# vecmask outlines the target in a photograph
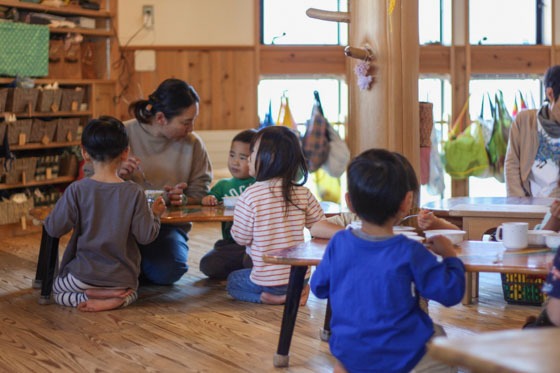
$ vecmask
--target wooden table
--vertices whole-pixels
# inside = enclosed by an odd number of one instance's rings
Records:
[[[553,260],[554,255],[548,248],[538,248],[515,251],[506,251],[501,242],[465,241],[457,246],[457,256],[463,261],[466,271],[466,289],[463,304],[472,304],[472,298],[478,296],[478,282],[476,276],[479,272],[495,272],[502,273],[513,272],[529,274],[547,274],[547,263]],[[313,239],[294,248],[274,251],[264,255],[263,260],[268,263],[290,265],[291,269],[277,351],[273,361],[276,367],[284,367],[289,365],[289,350],[299,306],[299,301],[303,288],[305,274],[308,266],[316,266],[322,259],[328,240],[322,239]],[[322,339],[327,339],[330,329],[329,324],[329,307],[327,307],[327,314]]]
[[[541,328],[538,329],[512,330],[486,333],[458,338],[435,337],[428,345],[428,355],[449,365],[465,368],[473,372],[518,372],[551,373],[560,371],[560,328]]]
[[[480,240],[483,234],[487,229],[499,226],[503,222],[519,221],[528,222],[530,229],[542,221],[544,216],[555,199],[549,198],[515,197],[455,197],[425,204],[421,207],[434,211],[437,216],[442,217],[461,227],[468,233],[467,239],[472,240]]]

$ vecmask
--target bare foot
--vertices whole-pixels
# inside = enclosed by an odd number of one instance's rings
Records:
[[[260,298],[262,303],[266,304],[277,305],[283,305],[286,301],[286,295],[274,295],[266,292],[262,292]],[[309,296],[310,288],[308,284],[303,287],[299,305],[301,306],[305,306]]]
[[[110,310],[118,308],[122,306],[125,301],[124,298],[107,298],[105,299],[90,299],[84,302],[80,303],[77,307],[78,310],[84,312],[96,312]]]
[[[111,289],[96,288],[92,289],[86,289],[85,293],[89,299],[98,299],[119,298],[125,298],[133,293],[133,289]]]

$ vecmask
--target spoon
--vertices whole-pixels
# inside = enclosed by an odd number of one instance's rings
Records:
[[[399,221],[397,225],[399,225],[403,222],[411,218],[419,216],[421,214],[417,213],[419,214],[413,214],[406,216]],[[434,213],[430,211],[429,213],[428,211],[428,214],[432,214]]]

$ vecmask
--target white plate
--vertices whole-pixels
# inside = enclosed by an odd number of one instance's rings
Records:
[[[393,231],[395,232],[410,231],[414,231],[415,229],[414,227],[408,226],[393,226]]]

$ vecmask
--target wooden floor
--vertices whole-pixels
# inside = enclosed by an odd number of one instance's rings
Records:
[[[55,305],[42,306],[37,303],[38,291],[30,288],[34,276],[40,236],[35,226],[36,234],[0,229],[0,372],[89,372],[96,371],[127,372],[150,371],[175,372],[330,372],[334,363],[326,343],[319,340],[318,334],[324,318],[325,302],[311,296],[307,305],[300,310],[292,344],[289,369],[274,369],[271,359],[275,353],[283,307],[252,304],[234,301],[226,295],[223,283],[209,282],[198,271],[198,260],[221,234],[217,223],[199,223],[194,226],[190,236],[189,272],[176,285],[168,287],[149,286],[139,289],[139,301],[124,309],[99,313],[81,313],[74,309]],[[526,316],[539,313],[538,307],[508,305],[504,302],[498,275],[481,275],[481,292],[478,304],[467,306],[460,305],[447,309],[433,302],[429,306],[432,319],[444,326],[449,336],[460,336],[487,331],[520,328]]]

